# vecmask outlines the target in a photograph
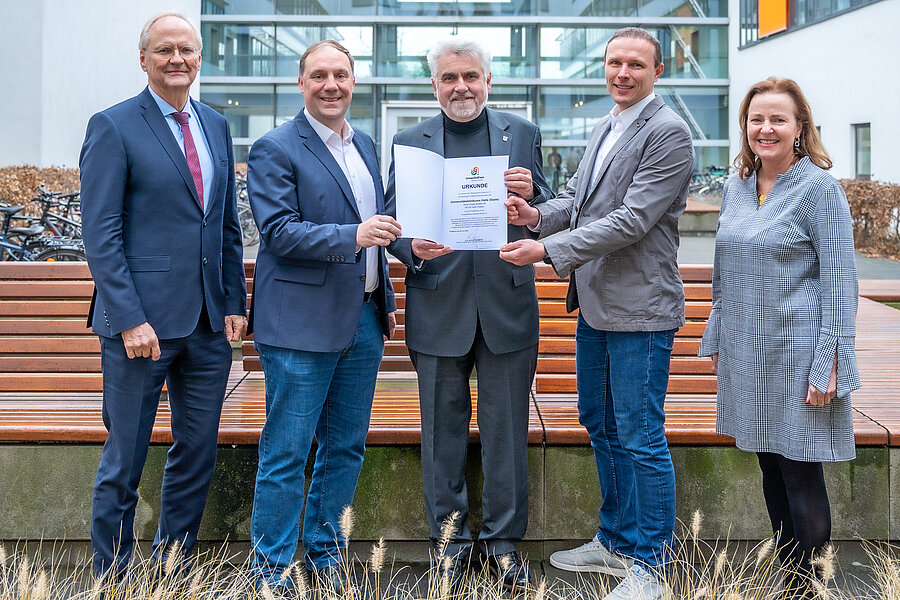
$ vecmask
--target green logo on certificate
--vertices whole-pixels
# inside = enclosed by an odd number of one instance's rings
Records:
[[[476,166],[471,169],[471,175],[476,176],[478,175],[479,171],[478,167]]]

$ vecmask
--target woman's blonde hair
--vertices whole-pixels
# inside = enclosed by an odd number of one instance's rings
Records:
[[[826,170],[832,168],[832,162],[822,143],[814,122],[809,104],[796,82],[790,79],[771,77],[752,85],[742,102],[739,112],[739,125],[741,133],[741,150],[734,162],[741,178],[746,179],[760,167],[760,161],[750,147],[747,135],[747,122],[750,104],[755,96],[766,93],[777,93],[786,94],[791,97],[796,108],[796,118],[801,127],[799,147],[793,149],[798,156],[808,156],[812,163]]]

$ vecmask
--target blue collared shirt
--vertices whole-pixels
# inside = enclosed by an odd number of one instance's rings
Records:
[[[188,98],[183,111],[190,115],[188,124],[194,141],[200,163],[203,182],[204,214],[208,211],[210,195],[212,191],[212,181],[214,174],[214,167],[210,149],[197,114]],[[173,107],[158,95],[152,88],[148,86],[151,95],[155,100],[183,154],[185,153],[184,140],[180,125],[171,114],[180,111]]]

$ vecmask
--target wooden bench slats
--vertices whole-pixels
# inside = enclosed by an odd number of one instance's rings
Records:
[[[560,338],[562,337],[542,337],[539,341],[539,354],[557,354],[570,355],[574,356],[576,343],[574,337]],[[690,338],[680,339],[676,336],[673,346],[673,355],[680,356],[696,356],[699,351],[700,344],[700,340],[696,338]]]
[[[68,281],[62,282],[54,280],[40,281],[29,281],[11,280],[3,282],[3,297],[8,298],[60,298],[83,297],[90,299],[94,290],[92,281]]]
[[[85,320],[89,310],[90,298],[83,300],[59,299],[55,300],[24,300],[20,301],[0,300],[0,317],[79,317],[86,326]]]
[[[33,263],[25,262],[8,262],[4,264],[2,279],[7,280],[26,280],[45,281],[49,279],[86,280],[91,281],[91,276],[87,263],[83,262],[50,263],[46,262]]]
[[[703,393],[716,394],[716,380],[714,376],[684,375],[670,375],[667,394],[692,393]],[[577,392],[576,379],[574,375],[546,374],[538,374],[535,379],[535,394],[564,394]]]
[[[565,319],[548,319],[540,319],[540,334],[543,336],[575,336],[577,326],[577,322],[573,318]],[[680,327],[676,333],[676,337],[702,337],[706,322],[687,321],[684,326]]]
[[[102,391],[102,376],[98,373],[0,373],[0,389],[13,392],[17,391],[32,392],[44,391],[51,392],[61,392]]]
[[[0,356],[0,373],[26,373],[30,372],[69,373],[100,372],[100,358],[96,356],[54,356],[41,355],[37,356]]]
[[[18,318],[0,317],[0,335],[43,335],[48,336],[71,335],[95,335],[87,326],[84,318],[59,318],[55,319],[37,318]]]
[[[95,334],[88,334],[77,337],[23,336],[13,337],[0,337],[0,354],[30,354],[35,353],[58,354],[98,354],[100,350],[99,340]]]
[[[712,365],[710,360],[695,358],[673,356],[670,365],[670,374],[697,375],[708,375],[713,376]],[[575,374],[576,366],[574,357],[566,356],[543,355],[538,358],[538,372],[542,374]]]

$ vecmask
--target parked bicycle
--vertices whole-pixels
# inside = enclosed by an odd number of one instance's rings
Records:
[[[45,235],[55,237],[62,237],[76,239],[82,239],[80,204],[80,191],[69,193],[53,192],[41,185],[38,188],[38,195],[33,198],[32,202],[39,202],[42,206],[41,216],[21,216],[16,218],[18,219],[43,226]]]
[[[79,240],[63,237],[52,237],[44,235],[44,226],[40,224],[23,227],[11,227],[11,222],[15,215],[23,210],[24,206],[9,206],[0,204],[0,212],[3,216],[3,223],[0,229],[0,259],[8,261],[86,261],[83,245]]]
[[[236,176],[236,186],[238,217],[241,229],[243,246],[252,246],[259,243],[259,233],[252,215],[247,189],[247,181],[245,177],[240,176]]]

